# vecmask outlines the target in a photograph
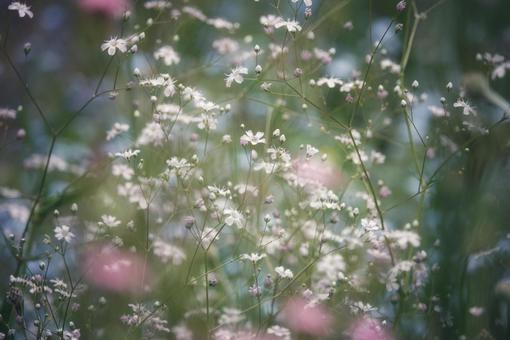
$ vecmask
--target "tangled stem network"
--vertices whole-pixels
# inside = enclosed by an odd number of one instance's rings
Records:
[[[482,253],[450,254],[441,246],[444,225],[449,221],[435,202],[465,175],[477,164],[470,152],[495,139],[505,129],[510,107],[496,89],[510,65],[502,54],[481,53],[474,56],[482,72],[460,75],[437,87],[438,78],[410,79],[430,71],[415,52],[424,40],[420,33],[445,5],[442,1],[396,1],[378,5],[369,0],[363,11],[351,0],[178,1],[83,1],[56,5],[11,2],[0,9],[6,26],[2,30],[0,76],[7,96],[0,95],[0,225],[4,242],[0,339],[158,338],[195,339],[376,339],[417,338],[510,334],[506,325],[493,328],[468,325],[469,318],[484,319],[486,306],[469,295],[469,276],[508,254],[508,241],[501,241]],[[464,258],[459,278],[446,285],[450,272],[440,272],[448,257]],[[495,270],[494,293],[507,299],[509,290],[503,274]]]

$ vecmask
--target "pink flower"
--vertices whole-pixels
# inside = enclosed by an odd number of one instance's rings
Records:
[[[293,298],[287,302],[283,309],[283,313],[282,313],[284,320],[290,329],[294,331],[307,334],[313,336],[325,336],[330,332],[333,322],[333,318],[329,312],[321,305],[310,305],[307,300],[300,298]]]
[[[297,160],[293,165],[297,177],[302,181],[311,184],[317,182],[329,188],[339,187],[344,181],[342,174],[339,169],[335,167],[329,162],[315,159],[305,160]]]
[[[363,317],[354,322],[351,326],[348,332],[352,340],[392,340],[393,338],[389,332],[380,324],[378,320],[367,317]]]
[[[397,3],[396,7],[397,11],[401,12],[404,11],[407,6],[407,5],[406,1],[403,0],[398,3]]]
[[[100,13],[112,17],[117,17],[123,14],[125,10],[127,10],[129,6],[129,0],[79,0],[79,6],[85,11],[93,13]]]
[[[428,148],[426,151],[427,158],[432,159],[434,159],[436,155],[436,152],[434,148]]]
[[[388,186],[384,185],[379,189],[379,194],[382,198],[386,198],[390,196],[392,193],[391,189]]]
[[[144,269],[144,258],[136,254],[121,250],[108,245],[94,245],[87,248],[82,259],[82,267],[84,271],[84,277],[89,283],[99,288],[120,293],[143,293],[142,281],[142,277],[144,277],[145,284],[150,281],[151,275],[149,268]]]

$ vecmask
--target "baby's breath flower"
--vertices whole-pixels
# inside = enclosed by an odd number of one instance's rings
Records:
[[[278,277],[284,278],[293,279],[294,275],[292,271],[289,269],[284,268],[283,266],[280,266],[275,268],[275,272],[280,276]]]
[[[63,225],[55,227],[54,231],[55,237],[58,240],[63,240],[68,243],[72,242],[70,241],[76,236],[70,231],[70,227],[66,225]]]
[[[0,108],[0,119],[15,119],[16,117],[16,110],[11,109],[7,108]]]
[[[242,260],[247,260],[255,263],[266,257],[266,254],[250,253],[252,254],[242,254],[241,257]]]
[[[160,239],[156,239],[158,240],[154,241],[153,248],[154,255],[158,257],[164,264],[169,262],[174,265],[179,265],[183,263],[186,258],[185,253],[179,248]]]
[[[267,329],[267,334],[268,334],[282,340],[290,340],[291,338],[291,333],[289,329],[282,327],[278,325],[274,325]]]
[[[302,28],[296,20],[289,19],[287,20],[282,20],[277,22],[274,26],[274,27],[278,29],[279,28],[284,27],[286,28],[288,32],[297,32],[302,30]]]
[[[29,9],[32,7],[26,5],[26,4],[18,2],[12,2],[8,7],[9,10],[17,11],[19,16],[19,17],[24,18],[22,17],[28,16],[29,18],[33,18],[34,16],[33,12]]]
[[[158,49],[158,50],[154,52],[154,58],[157,60],[163,60],[164,64],[168,66],[181,63],[180,62],[180,58],[177,52],[170,46],[163,46]]]
[[[240,141],[241,145],[246,146],[244,145],[250,144],[254,146],[258,144],[265,144],[266,142],[263,132],[256,132],[255,134],[250,130],[249,130],[245,132],[245,134],[240,137]]]
[[[113,56],[116,54],[116,50],[118,50],[124,54],[127,50],[127,42],[125,39],[121,39],[116,37],[114,37],[110,39],[105,41],[101,46],[101,50],[103,51],[107,51],[108,55]]]
[[[272,83],[267,82],[263,82],[260,87],[261,87],[261,89],[267,92],[269,91],[272,85]]]
[[[244,218],[242,214],[238,211],[234,209],[225,209],[224,212],[225,219],[225,223],[230,226],[235,225],[239,228],[243,228],[244,226]]]
[[[404,11],[407,6],[407,5],[406,1],[402,0],[403,1],[399,1],[396,6],[397,11],[401,12]]]
[[[453,105],[453,107],[458,108],[462,108],[463,114],[465,115],[476,114],[476,112],[474,108],[466,102],[463,98],[459,98]]]
[[[325,77],[318,79],[316,83],[319,86],[327,85],[327,87],[331,89],[335,87],[337,85],[343,85],[343,81],[335,77]]]
[[[228,74],[226,74],[225,83],[226,81],[226,87],[231,87],[233,82],[236,82],[237,84],[241,84],[244,80],[243,74],[244,75],[248,74],[248,70],[246,67],[238,66],[236,68],[232,69],[232,71]]]
[[[230,144],[232,141],[232,139],[230,135],[226,134],[227,135],[223,135],[222,139],[222,143],[226,144]]]
[[[121,177],[125,179],[126,180],[131,180],[131,179],[134,175],[134,171],[132,168],[125,164],[114,164],[112,167],[112,172],[113,176]]]
[[[122,222],[115,217],[116,216],[108,215],[103,215],[101,216],[101,220],[98,224],[102,226],[105,226],[110,228],[114,228],[120,225],[121,223]]]
[[[135,150],[129,149],[128,150],[118,153],[115,154],[116,157],[119,157],[129,160],[134,157],[138,156],[138,155],[140,152],[140,150],[136,149]]]
[[[113,139],[120,134],[129,130],[129,125],[116,122],[113,126],[107,133],[106,140],[109,141]]]

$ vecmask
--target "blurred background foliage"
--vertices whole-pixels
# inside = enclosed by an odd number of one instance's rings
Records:
[[[467,151],[459,154],[446,166],[427,197],[429,207],[425,212],[420,232],[423,238],[423,246],[438,265],[427,287],[427,293],[440,298],[442,313],[431,313],[427,324],[413,319],[413,309],[407,310],[402,328],[402,338],[432,338],[454,339],[465,333],[469,338],[494,336],[499,339],[510,339],[510,161],[510,127],[505,123],[489,135],[478,138]],[[72,0],[46,0],[31,2],[37,17],[33,21],[21,20],[12,23],[8,49],[53,123],[58,126],[90,96],[105,67],[107,56],[99,51],[100,44],[108,37],[119,34],[120,22],[102,14],[84,11]],[[467,73],[488,71],[474,58],[477,53],[490,52],[510,56],[510,0],[445,0],[419,26],[406,77],[408,82],[418,78],[421,90],[436,98],[445,95],[445,85],[449,80],[458,86]],[[341,74],[361,65],[364,55],[368,53],[375,39],[381,35],[394,12],[395,1],[355,0],[318,28],[316,35],[326,40],[316,43],[323,48],[336,47],[336,58],[328,70],[333,74]],[[22,161],[32,153],[47,153],[49,137],[30,102],[4,59],[0,59],[0,105],[12,107],[23,105],[17,124],[28,131],[24,141],[12,144],[0,153],[0,185],[19,189],[23,192],[33,192],[39,178],[37,171],[19,171]],[[225,65],[204,69],[199,66],[211,61],[210,45],[220,34],[190,19],[177,27],[171,24],[155,29],[144,44],[153,47],[152,40],[170,41],[176,33],[181,37],[175,45],[182,58],[180,69],[193,70],[185,78],[221,101],[231,96],[222,92],[224,86],[221,75],[229,66]],[[103,150],[105,131],[124,113],[133,111],[137,101],[123,99],[122,93],[117,100],[99,99],[64,133],[57,146],[56,154],[77,163],[99,164],[107,150]],[[198,7],[210,16],[220,16],[242,23],[241,32],[257,41],[263,35],[258,19],[268,9],[250,0],[193,0],[189,3]],[[47,214],[39,216],[37,234],[51,233],[52,223],[47,223],[54,208],[76,201],[83,210],[92,212],[99,207],[86,197],[105,184],[105,173],[99,171],[97,176],[87,180],[65,201],[52,198],[74,179],[73,175],[52,175],[45,204]],[[488,126],[499,117],[500,111],[475,92],[468,97]],[[396,225],[414,218],[417,201],[409,201],[388,212]],[[295,125],[289,139],[297,145],[310,142],[320,145],[320,136],[307,133],[305,120]],[[264,122],[256,107],[247,104],[236,121],[264,130]],[[1,291],[5,291],[8,276],[15,264],[3,244],[0,253]],[[121,327],[116,313],[99,312],[91,314],[110,325],[106,333],[114,336]],[[402,52],[402,36],[395,35],[384,44],[389,54],[398,61]],[[491,82],[492,89],[510,100],[510,77]],[[335,5],[335,1],[320,1],[313,11],[317,19]],[[401,180],[383,167],[380,171],[388,185],[398,188]],[[432,121],[418,118],[422,130],[432,134],[440,128]],[[7,19],[6,8],[10,1],[0,0],[0,35]],[[169,319],[186,311],[178,309],[183,305],[177,300],[170,302]],[[119,83],[126,83],[133,66],[122,63]],[[487,306],[486,313],[477,319],[469,314],[470,306]],[[391,142],[379,139],[379,148],[390,153],[400,152]],[[394,124],[385,131],[387,136],[402,136],[402,124]],[[397,190],[388,205],[396,204],[409,195],[407,190]],[[330,107],[346,104],[343,97],[331,95],[327,98]],[[167,275],[162,279],[171,290],[181,278]],[[454,135],[458,146],[472,138],[469,132]],[[126,301],[124,296],[110,296],[109,300],[124,308]],[[401,166],[413,169],[410,154],[399,159]],[[437,1],[417,0],[418,8],[427,8]],[[32,45],[32,52],[25,57],[23,47],[27,41]],[[143,11],[135,11],[137,22],[144,23]],[[352,21],[354,28],[351,32],[342,28],[347,21]],[[82,302],[97,300],[97,296],[87,296],[82,297]],[[105,78],[106,88],[114,81],[111,74]],[[332,158],[340,161],[342,157],[331,148]],[[83,308],[81,317],[89,319],[92,315]],[[188,294],[173,294],[176,298],[186,299]],[[424,110],[415,112],[416,116],[425,115]],[[179,72],[169,67],[168,73]]]

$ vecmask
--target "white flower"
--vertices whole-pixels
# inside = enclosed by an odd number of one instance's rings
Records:
[[[453,105],[453,107],[458,108],[462,108],[464,116],[465,115],[476,114],[476,112],[473,107],[468,104],[463,98],[459,98]]]
[[[267,334],[272,335],[280,339],[286,340],[290,340],[291,338],[291,333],[289,329],[282,327],[278,325],[275,325],[267,329]],[[312,0],[308,0],[310,1]]]
[[[70,227],[66,225],[60,225],[62,226],[57,226],[54,230],[55,238],[58,240],[63,240],[68,243],[76,236],[71,232],[70,231]]]
[[[364,230],[366,232],[377,231],[382,229],[380,225],[378,220],[376,219],[362,218],[361,221],[361,226]]]
[[[162,128],[160,124],[156,122],[149,122],[144,128],[140,134],[137,140],[137,145],[146,145],[161,146],[166,138],[166,135]]]
[[[200,130],[215,130],[217,127],[217,120],[213,114],[208,114],[202,113],[204,114],[201,114],[200,120],[197,126]]]
[[[126,180],[130,180],[134,175],[134,171],[132,168],[125,164],[114,164],[112,167],[112,173],[113,175],[118,177],[122,177]]]
[[[193,88],[189,87],[185,87],[185,88],[182,92],[182,98],[186,101],[192,100],[198,102],[199,102],[205,99],[201,92]]]
[[[428,109],[432,114],[433,116],[438,117],[442,117],[447,116],[450,114],[443,108],[445,107],[440,107],[432,105],[430,105],[429,107],[428,105]]]
[[[244,218],[242,214],[236,210],[234,209],[225,209],[224,212],[225,219],[225,223],[230,226],[234,225],[235,224],[238,228],[242,228],[244,225]]]
[[[162,88],[164,89],[163,94],[164,92],[165,97],[170,97],[174,95],[176,91],[175,83],[176,81],[168,74],[161,74],[153,78],[145,79],[140,81],[140,85],[146,87],[151,87]]]
[[[111,140],[120,134],[129,130],[129,125],[116,122],[113,126],[107,133],[106,140],[109,141]]]
[[[125,158],[123,159],[129,160],[132,158],[137,156],[140,152],[140,150],[136,149],[135,150],[129,149],[119,153],[115,153],[115,156],[118,157]]]
[[[280,17],[273,15],[270,14],[270,15],[260,17],[260,22],[263,26],[268,27],[273,27],[277,24],[283,21],[284,20]]]
[[[75,329],[72,331],[64,331],[64,332],[63,336],[64,340],[79,340],[81,335],[79,329]]]
[[[386,234],[388,238],[396,243],[400,249],[405,250],[407,249],[408,245],[410,245],[413,247],[419,247],[421,242],[420,236],[416,233],[412,231],[398,230],[394,230]]]
[[[294,279],[293,278],[294,276],[292,271],[290,269],[286,269],[282,266],[280,266],[275,268],[275,272],[282,278]]]
[[[469,313],[473,316],[477,317],[481,316],[484,312],[485,311],[483,307],[474,306],[474,307],[469,308]]]
[[[231,86],[234,81],[239,84],[241,84],[244,80],[243,76],[244,74],[248,74],[248,69],[245,67],[239,66],[233,69],[232,69],[231,73],[227,74],[226,75],[225,81],[226,83],[226,87],[231,87]]]
[[[306,146],[306,158],[309,159],[313,157],[313,156],[319,152],[320,151],[316,148],[308,144]]]
[[[166,161],[167,165],[170,169],[173,174],[174,172],[176,176],[186,179],[191,175],[193,168],[193,164],[189,163],[186,159],[180,159],[176,157],[172,157],[171,159]]]
[[[165,65],[170,66],[174,64],[179,64],[180,62],[180,58],[177,52],[170,46],[163,46],[158,49],[158,50],[154,52],[154,57],[157,61],[158,60],[162,59]]]
[[[266,142],[265,138],[263,138],[265,133],[261,132],[256,132],[255,134],[250,130],[249,130],[245,132],[245,134],[240,137],[240,144],[244,146],[245,145],[250,144],[254,146],[258,144],[265,144]]]
[[[402,261],[398,263],[394,266],[394,267],[389,270],[386,285],[386,289],[389,291],[395,291],[399,289],[400,285],[400,283],[398,279],[399,275],[402,273],[408,272],[412,270],[414,263],[411,261]]]
[[[118,50],[124,54],[127,50],[127,44],[126,40],[114,37],[110,39],[105,41],[101,46],[101,50],[104,51],[108,50],[107,51],[108,55],[112,56],[115,55],[117,49]]]
[[[330,89],[334,88],[338,83],[339,87],[343,85],[343,81],[335,77],[324,77],[317,80],[317,85],[320,86],[327,85]]]
[[[219,233],[217,230],[210,227],[206,227],[203,231],[200,238],[201,241],[200,241],[203,247],[206,248],[210,247],[212,243],[213,242],[219,239]]]
[[[217,50],[219,54],[225,55],[236,52],[239,48],[239,44],[234,40],[229,38],[221,38],[223,39],[215,40],[212,45],[212,46]]]
[[[222,139],[222,143],[226,144],[230,144],[232,141],[232,139],[230,135],[227,134],[223,136]]]
[[[122,222],[115,217],[111,215],[102,215],[101,217],[101,221],[98,223],[99,225],[108,227],[113,228],[119,226],[121,223]]]
[[[510,61],[508,61],[500,64],[494,68],[491,75],[491,79],[493,80],[497,78],[504,78],[507,70],[510,70]]]
[[[223,307],[223,312],[218,321],[219,325],[232,325],[241,322],[245,317],[241,311],[235,308],[233,308],[225,307],[224,309]]]
[[[271,90],[270,89],[272,85],[272,83],[267,82],[263,82],[260,86],[261,89],[267,92]]]
[[[218,187],[213,185],[211,185],[207,187],[208,191],[213,194],[224,197],[231,195],[231,191],[229,189],[221,188]]]
[[[9,10],[18,11],[18,15],[22,18],[26,16],[33,18],[34,14],[33,13],[30,9],[31,7],[19,2],[12,2],[8,7]]]
[[[218,105],[210,101],[202,100],[198,102],[197,101],[196,106],[201,109],[202,109],[206,112],[209,112],[220,108]]]
[[[266,257],[266,254],[250,253],[252,254],[242,254],[240,258],[243,260],[247,260],[255,263]]]
[[[171,244],[167,243],[160,239],[154,240],[153,249],[154,254],[164,263],[170,262],[174,265],[179,265],[183,263],[186,258],[185,253],[179,248]]]
[[[330,254],[323,257],[317,264],[316,270],[318,274],[326,280],[331,282],[335,282],[344,276],[343,272],[345,271],[346,267],[345,262],[343,258],[340,254]]]
[[[286,28],[288,32],[297,32],[302,30],[302,28],[296,20],[295,20],[287,19],[289,20],[281,21],[277,22],[274,26],[275,28],[279,28],[284,27]]]
[[[12,109],[6,108],[0,108],[0,119],[15,119],[16,117],[16,111]]]

